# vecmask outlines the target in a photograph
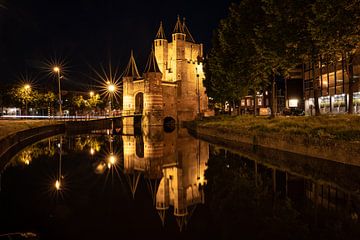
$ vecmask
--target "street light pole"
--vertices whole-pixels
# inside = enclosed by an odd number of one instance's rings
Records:
[[[116,88],[115,84],[108,82],[107,90],[109,94],[110,101],[109,102],[110,108],[110,112],[111,116],[113,116],[112,111],[112,101],[113,95],[116,90]]]
[[[55,73],[57,73],[58,82],[59,96],[59,108],[60,116],[64,115],[62,113],[62,104],[61,93],[60,78],[61,78],[60,73],[60,68],[56,66],[53,69]]]
[[[28,115],[28,101],[29,93],[31,90],[31,86],[29,84],[25,84],[24,88],[25,92],[25,115]]]

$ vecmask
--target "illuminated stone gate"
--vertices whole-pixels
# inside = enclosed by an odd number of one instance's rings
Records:
[[[182,121],[193,120],[198,116],[204,114],[208,109],[208,100],[203,83],[204,76],[203,67],[203,44],[196,44],[185,23],[185,19],[181,22],[179,16],[172,34],[172,41],[169,43],[165,36],[163,27],[161,22],[154,42],[143,76],[140,75],[132,51],[129,62],[123,76],[123,115],[127,115],[142,114],[142,125],[164,125],[164,119],[178,123]],[[133,125],[133,118],[124,118],[124,125]]]

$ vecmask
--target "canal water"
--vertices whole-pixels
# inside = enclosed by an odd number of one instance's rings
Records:
[[[166,132],[161,128],[144,129],[142,134],[121,134],[107,130],[78,135],[61,135],[40,141],[24,149],[15,156],[1,172],[0,193],[0,234],[19,232],[34,232],[42,239],[231,239],[360,239],[359,215],[360,211],[360,168],[273,150],[256,148],[252,146],[225,146],[200,140],[190,135],[185,128]]]

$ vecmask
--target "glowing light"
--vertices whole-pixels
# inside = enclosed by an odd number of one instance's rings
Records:
[[[92,91],[89,92],[90,97],[93,97],[94,96],[94,92]]]
[[[56,67],[53,67],[53,71],[57,73],[58,73],[60,72],[60,68],[58,66],[54,66]]]
[[[95,151],[94,148],[91,148],[90,150],[90,154],[93,155],[94,155]]]
[[[98,164],[95,170],[96,173],[98,174],[102,174],[104,172],[106,165],[104,162],[102,162]],[[108,168],[112,167],[111,166],[109,167],[110,164],[108,164]]]
[[[115,92],[116,88],[117,87],[113,84],[109,84],[107,88],[110,93],[111,93]]]
[[[108,159],[108,163],[112,165],[114,165],[116,162],[117,161],[116,156],[115,156],[112,154],[111,154]]]
[[[121,97],[122,93],[122,89],[121,84],[122,78],[119,70],[119,66],[114,68],[109,61],[108,68],[103,67],[102,65],[100,71],[95,70],[97,69],[92,68],[92,69],[95,74],[94,76],[88,76],[92,79],[100,84],[100,95],[109,98],[111,102],[117,102],[120,97]]]
[[[55,185],[56,190],[60,190],[61,184],[59,180],[56,180]]]
[[[25,84],[24,87],[25,91],[26,90],[32,89],[31,88],[30,84]]]
[[[298,107],[298,101],[300,100],[296,99],[289,99],[289,107]]]

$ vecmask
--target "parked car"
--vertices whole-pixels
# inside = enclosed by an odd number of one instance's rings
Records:
[[[285,108],[283,111],[283,115],[288,116],[304,116],[305,114],[304,110],[300,108]]]

